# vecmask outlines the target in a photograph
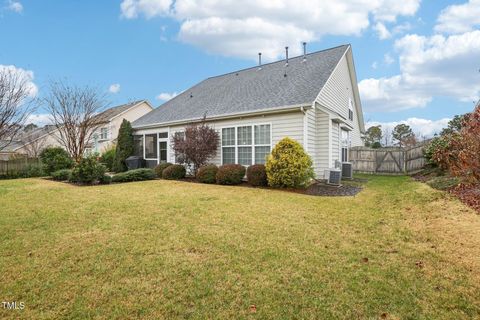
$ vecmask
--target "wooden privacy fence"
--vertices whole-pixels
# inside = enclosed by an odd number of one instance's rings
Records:
[[[36,158],[17,158],[19,159],[4,160],[0,160],[0,175],[5,175],[17,173],[21,172],[26,169],[29,165],[36,164],[40,163],[40,160]]]
[[[353,165],[353,171],[361,173],[386,174],[412,174],[421,170],[425,165],[426,161],[424,157],[424,148],[427,143],[422,143],[413,147],[407,148],[388,148],[374,149],[366,147],[354,147],[350,149],[350,161]]]

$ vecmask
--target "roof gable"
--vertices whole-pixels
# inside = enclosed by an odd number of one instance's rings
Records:
[[[345,45],[308,54],[305,62],[302,56],[291,58],[287,67],[284,60],[262,65],[262,68],[254,67],[206,79],[132,123],[133,127],[138,127],[179,121],[200,119],[205,115],[209,117],[271,109],[296,105],[311,105],[349,46]]]

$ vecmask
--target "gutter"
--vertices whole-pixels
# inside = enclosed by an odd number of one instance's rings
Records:
[[[257,110],[258,111],[251,111],[238,113],[234,113],[209,117],[205,119],[208,121],[219,120],[237,118],[247,117],[251,116],[260,115],[282,113],[294,111],[300,111],[305,114],[307,109],[312,108],[312,105],[295,105],[283,107]],[[182,120],[166,122],[155,123],[146,125],[132,126],[134,130],[146,129],[160,127],[171,126],[191,123],[194,122],[199,122],[203,120],[203,116],[202,118],[193,118]]]

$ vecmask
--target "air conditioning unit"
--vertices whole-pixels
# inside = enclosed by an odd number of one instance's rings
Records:
[[[341,171],[340,169],[332,168],[333,169],[325,170],[324,175],[324,177],[328,184],[335,185],[339,186],[341,182]]]
[[[342,162],[338,161],[340,160],[335,160],[335,168],[337,169],[341,169],[342,167]]]
[[[342,179],[353,179],[353,166],[351,162],[342,162]]]

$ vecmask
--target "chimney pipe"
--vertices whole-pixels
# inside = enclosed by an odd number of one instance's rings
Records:
[[[258,54],[259,63],[258,61],[258,68],[260,71],[262,67],[260,66],[262,66],[261,57],[262,53],[260,51]]]
[[[285,48],[286,52],[286,65],[284,66],[288,66],[288,48],[290,47],[286,46]]]
[[[306,60],[306,47],[307,43],[305,42],[303,42],[303,62],[307,61]]]

